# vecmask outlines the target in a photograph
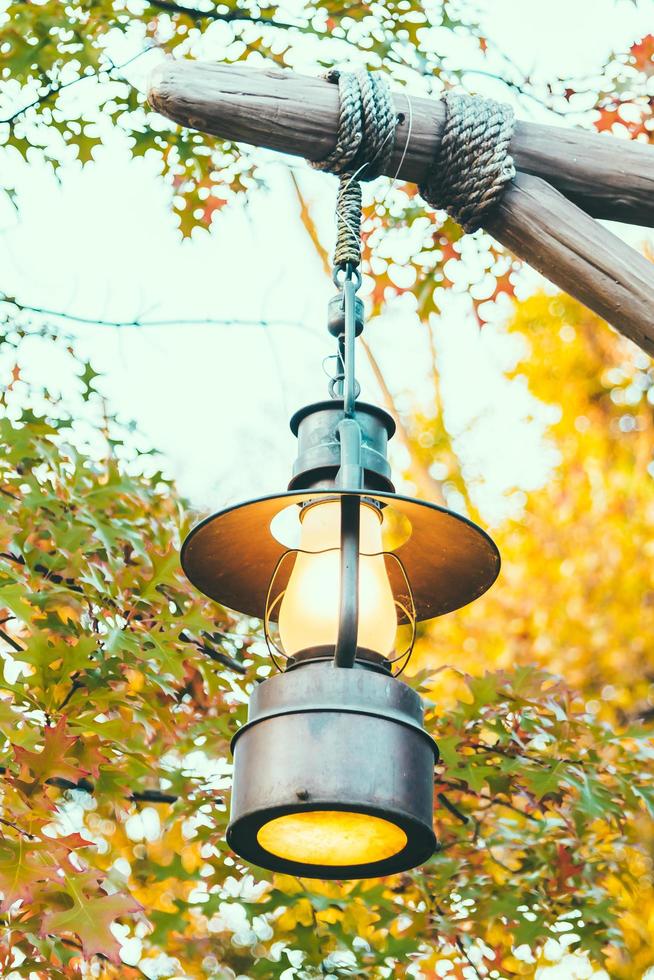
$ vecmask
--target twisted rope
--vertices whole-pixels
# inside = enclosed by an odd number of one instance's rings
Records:
[[[444,98],[447,111],[445,127],[439,152],[426,179],[419,189],[422,196],[432,207],[445,210],[468,232],[476,231],[499,201],[507,184],[516,174],[514,163],[508,151],[514,127],[514,114],[512,108],[495,100],[448,92]]]
[[[336,269],[358,268],[361,261],[361,248],[360,231],[362,203],[361,181],[373,180],[388,169],[393,151],[397,120],[390,91],[384,78],[366,71],[346,72],[331,70],[325,76],[329,82],[338,83],[340,103],[338,133],[335,147],[325,159],[315,162],[309,161],[314,168],[334,173],[340,176],[336,210],[337,220],[337,238],[334,259]]]
[[[420,193],[432,207],[446,210],[468,233],[477,230],[500,200],[507,183],[513,179],[516,171],[509,149],[514,127],[514,114],[511,107],[493,100],[448,91],[443,100],[446,106],[446,121],[439,151],[426,178],[420,187]],[[360,230],[362,202],[361,181],[374,179],[389,169],[394,146],[397,121],[389,88],[384,78],[366,71],[346,72],[331,70],[324,77],[339,86],[339,125],[335,147],[322,161],[308,161],[316,169],[340,175],[337,202],[337,239],[333,263],[337,269],[358,268],[361,260]]]

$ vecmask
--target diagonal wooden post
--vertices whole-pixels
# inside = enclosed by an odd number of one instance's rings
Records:
[[[495,238],[654,355],[654,325],[650,310],[654,293],[654,266],[593,220],[589,215],[654,227],[654,148],[581,131],[518,122],[510,148],[519,172],[486,228]],[[278,69],[168,61],[158,67],[151,78],[149,100],[153,107],[175,122],[234,141],[253,144],[317,160],[327,155],[335,143],[339,113],[338,90],[325,80]],[[400,120],[389,175],[420,183],[437,155],[444,122],[444,107],[438,100],[418,98],[396,91],[393,96]]]
[[[654,264],[592,218],[544,180],[519,172],[506,191],[486,229],[495,238],[564,290],[604,318],[650,354],[654,354],[654,324],[652,314],[654,295]]]

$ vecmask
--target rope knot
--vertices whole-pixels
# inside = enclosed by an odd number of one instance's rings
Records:
[[[360,229],[362,204],[361,181],[371,181],[388,170],[393,151],[397,119],[389,88],[384,78],[366,71],[344,72],[332,68],[325,76],[327,80],[339,85],[339,125],[335,147],[322,161],[308,161],[315,169],[331,172],[340,176],[336,210],[337,218],[337,240],[334,258],[335,267],[342,269],[359,267],[361,259]]]
[[[507,183],[512,180],[516,172],[513,160],[508,151],[514,128],[514,114],[511,106],[492,100],[449,91],[444,97],[446,108],[446,122],[439,151],[427,177],[419,189],[422,196],[433,208],[446,210],[468,233],[477,230],[500,200]]]

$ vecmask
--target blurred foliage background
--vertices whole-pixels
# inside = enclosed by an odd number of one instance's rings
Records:
[[[461,444],[448,428],[436,346],[442,293],[470,288],[470,313],[481,330],[490,320],[516,353],[507,382],[539,400],[548,419],[546,445],[557,465],[546,485],[522,494],[520,509],[493,531],[503,556],[503,574],[493,590],[473,606],[422,628],[409,679],[428,699],[428,726],[440,744],[435,820],[442,848],[422,869],[382,881],[325,883],[272,875],[243,866],[225,846],[230,770],[228,740],[245,718],[248,689],[271,669],[255,622],[236,619],[192,592],[178,568],[179,543],[194,519],[148,446],[144,452],[96,389],[97,374],[63,330],[30,309],[29,302],[4,294],[1,337],[0,596],[2,772],[0,822],[0,967],[5,977],[346,977],[641,978],[654,966],[653,841],[654,559],[654,369],[649,358],[566,296],[521,288],[524,270],[482,233],[467,241],[446,215],[427,213],[414,188],[381,180],[368,189],[364,226],[369,324],[395,304],[409,301],[428,338],[433,406],[399,415],[408,478],[421,494],[480,518],[478,496]],[[4,159],[47,160],[56,171],[72,158],[85,162],[119,128],[134,154],[156,158],[183,236],[216,226],[225,207],[244,207],[262,182],[257,154],[173,127],[149,111],[129,72],[140,58],[207,56],[256,65],[268,62],[316,71],[352,60],[389,72],[395,85],[430,94],[487,77],[567,120],[642,142],[652,138],[654,37],[637,38],[593,76],[533,81],[483,35],[472,3],[388,2],[244,5],[45,0],[8,4],[0,27],[2,126]],[[22,380],[36,337],[63,358],[76,381],[64,395]],[[327,272],[329,258],[300,179],[295,179],[301,221]],[[479,67],[462,75],[445,56],[454,38],[473,50]],[[367,353],[388,409],[399,413],[370,345]],[[400,279],[393,256],[398,242],[405,244]]]

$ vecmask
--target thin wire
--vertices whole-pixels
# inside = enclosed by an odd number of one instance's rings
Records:
[[[401,169],[404,163],[408,150],[412,133],[413,119],[413,112],[411,99],[408,93],[402,93],[405,97],[407,101],[409,124],[403,152],[394,176],[390,179],[390,183],[386,193],[381,203],[382,207],[386,207],[388,199],[394,184],[397,180]]]
[[[407,101],[409,120],[407,136],[402,155],[395,174],[392,179],[393,184],[397,180],[405,160],[407,153],[412,133],[413,117],[412,103],[409,93],[403,93]]]

